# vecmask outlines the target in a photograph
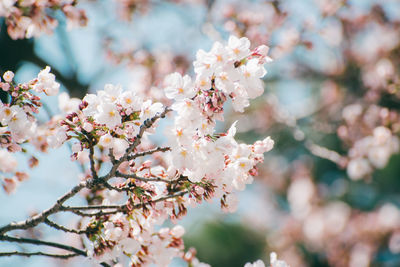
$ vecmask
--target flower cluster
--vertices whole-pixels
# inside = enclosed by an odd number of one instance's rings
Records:
[[[72,27],[77,25],[82,26],[86,25],[87,19],[84,11],[75,7],[76,1],[66,0],[27,0],[23,1],[11,0],[0,1],[0,17],[4,17],[6,19],[7,29],[8,33],[12,39],[18,39],[35,37],[39,36],[42,32],[50,33],[57,27],[58,23],[51,12],[57,10],[61,10],[67,18],[68,22],[68,27]]]
[[[263,91],[263,86],[260,79],[266,74],[263,64],[270,59],[267,56],[268,48],[264,45],[250,52],[250,41],[246,38],[238,39],[232,35],[226,47],[217,41],[209,52],[199,51],[194,65],[196,76],[193,82],[188,75],[182,76],[178,73],[173,73],[165,78],[165,92],[167,97],[176,100],[171,108],[177,113],[173,125],[167,132],[171,146],[172,163],[179,173],[188,177],[191,182],[197,183],[205,180],[217,185],[215,194],[220,197],[235,190],[243,190],[246,184],[252,183],[252,176],[257,173],[255,165],[263,160],[263,153],[270,150],[274,143],[269,137],[252,145],[238,144],[233,138],[236,132],[236,123],[233,124],[226,134],[215,134],[214,129],[217,120],[222,120],[223,106],[229,96],[235,110],[242,111],[249,103],[249,99],[259,96]],[[223,206],[235,206],[236,201],[231,194],[222,200]]]
[[[40,97],[32,93],[31,89],[37,93],[44,92],[48,95],[53,95],[57,94],[60,86],[55,80],[55,76],[49,72],[51,67],[47,67],[39,73],[37,78],[27,83],[22,84],[18,84],[13,83],[13,79],[14,75],[10,70],[3,74],[4,82],[0,83],[0,86],[2,90],[8,93],[10,99],[10,103],[1,103],[0,110],[0,122],[2,127],[1,136],[1,140],[2,147],[7,147],[14,150],[17,149],[19,143],[22,143],[29,140],[33,136],[37,126],[34,114],[39,112],[38,108],[42,106],[40,101]]]
[[[17,163],[15,159],[9,152],[18,152],[23,150],[21,144],[28,142],[33,142],[37,136],[37,131],[38,125],[35,116],[42,104],[39,96],[35,95],[32,91],[37,93],[44,92],[48,95],[54,95],[58,93],[59,85],[55,80],[55,76],[49,72],[51,68],[47,67],[39,73],[38,77],[27,83],[21,84],[15,84],[13,81],[14,77],[14,73],[10,71],[5,72],[3,76],[4,81],[0,83],[0,87],[7,95],[9,99],[9,103],[0,103],[0,144],[2,157],[0,157],[2,166],[1,171],[4,173],[13,173],[12,178],[7,178],[3,179],[3,187],[7,193],[13,192],[18,182],[25,180],[29,176],[24,172],[16,172]],[[31,168],[37,164],[37,160],[34,156],[28,161]]]
[[[353,147],[349,152],[351,159],[348,164],[347,168],[347,172],[350,178],[356,180],[363,178],[372,172],[374,167],[379,169],[385,167],[387,164],[391,155],[399,152],[399,145],[400,139],[392,134],[391,130],[383,126],[378,126],[373,131],[373,135],[357,140]]]
[[[174,257],[180,257],[183,250],[183,241],[181,238],[184,233],[184,228],[178,225],[171,229],[162,227],[159,231],[154,229],[154,220],[158,220],[157,217],[152,215],[146,216],[140,212],[135,212],[128,218],[122,213],[115,214],[110,217],[104,222],[97,220],[93,220],[88,226],[95,231],[101,228],[100,232],[88,235],[94,245],[93,253],[98,261],[104,261],[116,259],[124,254],[130,257],[132,266],[139,266],[142,264],[153,263],[159,266],[167,266]]]
[[[304,257],[304,251],[298,249],[295,244],[302,244],[309,252],[318,254],[323,262],[331,266],[363,266],[379,264],[387,248],[394,254],[398,252],[398,225],[394,224],[390,227],[384,226],[384,213],[387,221],[393,222],[398,214],[397,202],[392,200],[396,193],[391,191],[398,175],[396,169],[399,150],[399,56],[398,18],[391,15],[391,8],[383,2],[375,1],[368,7],[342,1],[313,1],[316,10],[303,17],[297,10],[297,5],[307,9],[307,1],[281,1],[246,4],[234,1],[230,6],[216,4],[212,9],[214,24],[219,18],[226,30],[239,36],[247,36],[253,44],[262,41],[274,44],[271,53],[276,62],[270,85],[274,89],[243,115],[233,114],[229,121],[241,120],[249,122],[237,128],[240,133],[262,134],[268,132],[277,138],[280,145],[276,149],[279,156],[269,158],[268,163],[258,168],[268,196],[271,187],[286,196],[291,208],[287,213],[286,203],[278,206],[274,212],[280,215],[261,219],[258,211],[246,221],[263,229],[268,236],[268,247],[277,251],[291,266],[308,266],[309,259]],[[286,97],[287,72],[293,79],[293,86],[313,83],[316,90],[311,93],[304,91],[304,99],[288,105],[282,103]],[[274,197],[267,200],[258,199],[270,209]],[[292,151],[301,151],[298,155],[292,158]],[[327,160],[332,162],[331,168],[324,164]],[[293,22],[292,17],[298,17],[301,21]],[[270,226],[279,225],[278,229]]]
[[[216,120],[223,120],[224,103],[230,98],[235,109],[241,111],[249,105],[249,100],[263,93],[263,85],[261,79],[266,72],[263,65],[270,60],[267,56],[268,47],[262,45],[250,51],[250,42],[245,38],[231,37],[226,47],[216,42],[210,52],[199,50],[195,64],[196,79],[176,73],[167,76],[164,81],[166,97],[174,101],[170,109],[159,103],[143,99],[131,90],[123,91],[121,87],[109,84],[95,94],[87,94],[81,101],[63,94],[59,95],[59,106],[63,116],[54,116],[49,122],[37,128],[35,138],[28,139],[41,151],[46,151],[48,146],[56,148],[71,139],[72,160],[78,160],[85,170],[84,180],[102,187],[86,191],[89,208],[98,206],[99,211],[84,214],[80,209],[70,210],[78,215],[91,217],[86,227],[87,246],[95,259],[102,262],[116,259],[124,255],[128,256],[134,267],[151,263],[166,267],[174,257],[180,257],[194,265],[202,266],[193,255],[185,254],[182,238],[184,231],[182,227],[176,226],[171,229],[157,227],[169,219],[175,221],[185,215],[189,206],[194,206],[204,201],[219,197],[223,210],[233,212],[236,208],[238,201],[233,193],[237,190],[244,190],[246,184],[250,184],[257,173],[256,165],[264,160],[263,153],[272,149],[274,143],[269,137],[252,145],[240,144],[234,139],[236,123],[225,133],[215,133]],[[168,147],[155,147],[146,137],[155,132],[158,119],[163,117],[170,111],[175,111],[177,115],[167,131]],[[53,94],[59,89],[47,67],[30,85],[33,90]],[[111,168],[105,176],[100,176],[111,164]],[[149,154],[150,158],[139,159]]]
[[[399,138],[396,133],[398,130],[398,115],[394,111],[374,105],[369,106],[366,110],[360,103],[357,103],[346,106],[343,110],[342,115],[346,124],[339,127],[338,132],[339,137],[352,146],[348,153],[349,159],[347,166],[347,172],[350,178],[356,180],[368,177],[372,173],[375,168],[380,169],[385,167],[389,161],[391,155],[399,152]]]
[[[307,266],[305,255],[318,255],[318,261],[334,266],[366,266],[380,260],[380,251],[400,252],[399,209],[391,203],[392,195],[385,193],[385,181],[372,191],[386,196],[373,204],[370,196],[359,204],[357,185],[371,189],[370,184],[353,180],[382,178],[380,172],[373,172],[388,165],[390,157],[399,152],[399,56],[398,18],[389,12],[386,4],[375,1],[371,8],[344,1],[316,1],[310,16],[300,16],[298,7],[309,1],[232,2],[229,6],[223,1],[207,1],[208,20],[222,19],[224,29],[239,36],[247,36],[253,44],[274,42],[273,57],[283,63],[272,77],[273,88],[282,89],[281,84],[287,82],[287,72],[295,82],[310,84],[321,93],[307,95],[308,101],[298,101],[302,112],[290,112],[272,95],[268,95],[248,115],[240,124],[234,123],[227,132],[217,133],[215,127],[218,120],[223,120],[223,109],[230,104],[235,111],[243,112],[251,100],[264,92],[260,79],[266,72],[262,64],[269,60],[265,45],[251,51],[249,39],[231,37],[227,45],[216,43],[209,52],[199,51],[194,66],[195,78],[183,75],[188,69],[187,58],[141,51],[111,55],[119,63],[128,61],[132,65],[139,65],[143,80],[133,86],[148,92],[124,91],[118,86],[106,85],[103,91],[85,96],[83,101],[62,94],[59,98],[61,114],[42,126],[34,123],[33,111],[39,107],[29,95],[24,96],[24,104],[2,104],[1,130],[0,171],[12,173],[12,178],[3,179],[3,186],[8,193],[25,177],[16,171],[16,161],[11,152],[23,149],[21,143],[30,142],[40,151],[46,151],[48,146],[57,147],[72,139],[72,159],[78,161],[83,170],[82,181],[88,187],[80,192],[86,197],[88,207],[69,207],[62,203],[52,210],[63,209],[91,219],[78,222],[86,229],[78,231],[87,237],[86,247],[96,260],[107,262],[128,258],[134,266],[153,264],[167,266],[173,257],[180,257],[193,266],[209,266],[198,262],[193,251],[184,252],[181,227],[159,228],[167,219],[175,221],[185,215],[188,207],[218,198],[224,211],[234,211],[238,202],[234,191],[243,190],[258,172],[268,184],[287,196],[279,199],[284,211],[276,211],[279,216],[268,216],[262,227],[276,226],[268,230],[268,246],[274,249],[293,266]],[[85,15],[74,6],[78,1],[7,0],[0,2],[0,16],[5,17],[9,32],[13,39],[35,36],[42,32],[49,32],[57,25],[52,12],[60,8],[72,23],[85,24]],[[270,132],[285,141],[280,154],[297,149],[302,156],[275,157],[268,160],[268,166],[255,166],[263,160],[263,152],[271,150],[273,142],[268,138],[250,145],[237,143],[234,138],[236,131],[251,130],[256,134]],[[158,119],[171,110],[175,112],[173,123],[166,131],[168,146],[158,147],[146,137],[155,131]],[[143,12],[154,5],[148,1],[119,0],[123,19],[129,20],[133,12]],[[59,89],[47,68],[29,89],[52,94]],[[0,87],[11,94],[11,101],[18,101],[16,86],[9,82],[14,74],[7,72]],[[271,267],[288,266],[271,254]],[[262,220],[259,212],[248,221],[255,224]],[[264,263],[258,261],[245,267],[265,267]],[[161,79],[173,70],[180,72],[169,75],[162,84]],[[327,166],[325,159],[335,163]],[[153,101],[144,101],[150,95]],[[22,126],[21,119],[29,122]]]
[[[69,138],[77,138],[81,143],[74,146],[74,153],[79,153],[83,149],[97,144],[106,149],[113,149],[114,153],[117,158],[123,154],[129,143],[134,141],[139,131],[140,126],[143,122],[164,110],[162,103],[154,103],[150,100],[145,101],[133,91],[128,91],[122,92],[122,87],[107,84],[104,89],[95,94],[87,94],[79,104],[75,99],[70,99],[63,96],[60,98],[63,110],[71,111],[61,123],[62,127],[57,129],[56,135],[50,136],[50,142],[53,147],[58,147]]]

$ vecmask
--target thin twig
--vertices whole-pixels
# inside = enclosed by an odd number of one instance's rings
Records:
[[[35,256],[44,256],[57,258],[66,259],[73,257],[80,256],[80,255],[75,253],[67,254],[53,254],[42,252],[26,252],[14,251],[12,252],[0,252],[0,257],[17,255],[18,256],[24,256],[28,257]]]
[[[133,188],[129,186],[119,187],[113,186],[108,183],[109,182],[105,182],[104,185],[107,189],[112,190],[119,191],[117,192],[131,191],[132,189]]]
[[[114,155],[113,148],[110,148],[109,152],[109,156],[112,164],[115,164],[117,161]]]
[[[87,137],[89,141],[89,153],[90,165],[91,173],[93,178],[96,179],[98,178],[97,173],[95,168],[94,153],[94,148],[93,143],[90,137],[91,136],[87,136]]]
[[[83,256],[87,256],[87,252],[74,247],[58,243],[46,241],[35,239],[25,238],[13,237],[5,235],[1,235],[3,236],[0,236],[0,241],[4,241],[20,243],[27,243],[37,245],[42,245],[54,247],[70,251]]]
[[[118,169],[122,163],[127,161],[129,156],[137,147],[141,143],[141,139],[146,129],[151,128],[154,123],[160,118],[164,118],[165,116],[170,110],[167,106],[162,113],[154,115],[151,119],[148,119],[142,124],[136,137],[132,144],[127,148],[123,156],[117,161],[112,154],[110,157],[113,165],[107,174],[101,177],[98,177],[95,167],[94,156],[94,146],[92,145],[92,141],[89,137],[90,146],[89,149],[90,167],[92,174],[92,178],[82,182],[75,186],[68,192],[58,199],[56,203],[51,207],[34,216],[23,221],[10,223],[0,228],[0,241],[4,241],[22,243],[26,243],[38,245],[43,245],[60,248],[66,250],[71,251],[78,255],[87,256],[87,252],[74,247],[52,242],[44,241],[35,239],[11,237],[3,234],[9,231],[19,229],[30,229],[44,222],[53,227],[60,230],[65,231],[76,232],[73,230],[52,222],[47,218],[51,215],[60,211],[70,211],[81,216],[98,216],[116,213],[127,209],[126,205],[119,206],[113,211],[105,211],[101,210],[94,214],[85,213],[78,209],[66,210],[63,204],[84,188],[92,188],[98,185],[107,183],[107,181],[115,176]],[[29,253],[9,252],[2,252],[1,256],[9,256],[13,255],[28,256],[39,255],[52,257],[54,255],[40,252]],[[157,202],[186,193],[187,192],[181,192],[178,194],[158,199],[153,202]],[[105,267],[109,267],[110,265],[102,261],[101,265]],[[145,204],[139,204],[133,208],[139,208]],[[76,233],[80,233],[78,229]]]
[[[136,136],[134,141],[132,143],[126,150],[123,156],[118,160],[115,163],[111,169],[107,174],[103,176],[98,178],[98,183],[103,183],[107,181],[113,177],[115,177],[115,174],[122,163],[127,161],[129,156],[136,148],[141,142],[141,139],[146,129],[150,128],[159,118],[164,118],[169,111],[171,111],[171,109],[167,107],[166,107],[163,112],[157,114],[150,119],[145,120],[141,126],[140,127],[139,132]]]
[[[88,213],[77,210],[66,210],[66,212],[71,212],[79,216],[86,217],[92,217],[96,216],[97,217],[105,215],[112,215],[117,213],[122,211],[119,210],[107,211],[105,211],[101,210],[97,212],[92,213]]]
[[[82,234],[86,233],[86,229],[81,230],[71,229],[64,226],[63,226],[51,221],[47,218],[46,218],[44,222],[46,224],[49,226],[61,231],[73,233],[78,234]]]
[[[48,216],[57,212],[60,208],[64,202],[71,198],[81,190],[86,187],[90,181],[90,179],[85,182],[80,183],[74,187],[67,193],[63,196],[59,198],[55,204],[50,208],[34,216],[23,221],[17,222],[13,222],[0,228],[0,236],[5,233],[11,230],[20,229],[27,229],[32,228],[43,222]]]
[[[61,207],[60,211],[61,210],[65,211],[80,210],[85,210],[102,209],[121,209],[122,205],[92,205],[90,206],[78,206],[74,207],[66,206]]]
[[[120,177],[128,179],[130,178],[146,182],[159,182],[172,183],[173,181],[165,179],[159,177],[149,178],[140,177],[135,174],[124,174],[120,172],[116,172],[116,177]]]
[[[143,203],[136,204],[129,208],[126,204],[122,205],[98,205],[88,206],[62,207],[61,211],[69,211],[81,216],[99,216],[103,215],[114,214],[118,212],[121,212],[140,208],[147,204],[160,202],[166,200],[185,195],[186,194],[190,192],[188,191],[182,191],[176,193]],[[84,213],[80,211],[82,210],[96,210],[96,209],[101,211],[94,213]],[[116,209],[112,211],[102,211],[105,209]]]
[[[139,152],[136,153],[128,157],[128,160],[132,160],[136,158],[141,157],[152,154],[158,152],[165,152],[171,150],[171,148],[169,147],[158,147],[147,151]]]

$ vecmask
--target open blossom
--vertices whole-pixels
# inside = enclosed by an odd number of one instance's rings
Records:
[[[224,47],[222,43],[218,42],[215,42],[212,47],[209,53],[210,53],[211,58],[212,60],[211,64],[216,68],[224,65],[228,59],[228,50]]]
[[[33,89],[37,92],[45,92],[47,95],[52,96],[57,94],[59,90],[60,84],[55,81],[55,75],[51,73],[50,72],[50,68],[48,65],[46,68],[40,71],[38,77],[38,81],[33,87]]]
[[[244,58],[249,55],[250,51],[250,42],[247,38],[243,37],[239,39],[235,36],[230,36],[229,40],[228,41],[228,50],[231,58],[235,60],[239,60]]]
[[[143,102],[142,98],[137,95],[136,94],[135,92],[130,90],[131,91],[126,91],[119,95],[118,99],[118,103],[124,108],[126,109],[126,112],[124,112],[128,115],[130,115],[132,112],[141,110],[141,107]]]
[[[261,78],[266,74],[266,71],[263,66],[260,66],[258,59],[252,58],[254,59],[249,60],[247,64],[242,66],[241,65],[241,69],[243,76],[242,80],[247,91],[247,93],[250,98],[254,98],[260,96],[263,92],[263,85],[260,79]]]
[[[97,108],[98,112],[95,116],[95,118],[96,122],[100,124],[104,124],[109,128],[113,128],[118,125],[121,124],[121,119],[122,119],[117,108],[114,104],[110,103],[101,103]]]
[[[119,85],[107,84],[104,86],[104,90],[99,91],[98,93],[98,97],[100,101],[100,102],[107,103],[114,103],[118,100],[118,96],[121,95],[122,91],[122,87]]]
[[[106,134],[100,137],[99,141],[99,145],[104,146],[102,147],[108,148],[112,147],[114,142],[114,138],[108,133],[106,133]]]
[[[11,71],[6,71],[3,76],[3,77],[6,82],[10,82],[12,81],[14,77],[14,73]]]
[[[274,142],[269,136],[262,141],[256,141],[254,145],[254,152],[258,154],[262,154],[271,150],[272,149],[274,145]]]
[[[192,84],[191,78],[187,75],[186,75],[182,77],[179,73],[176,72],[169,75],[165,78],[165,82],[164,82],[166,86],[165,91],[166,96],[171,99],[175,99],[192,98],[196,93],[196,92]]]
[[[141,121],[143,121],[154,116],[156,114],[162,112],[163,108],[163,105],[160,103],[154,103],[150,100],[146,100],[148,101],[143,102],[141,111],[140,116]]]
[[[196,60],[193,64],[194,66],[194,70],[197,75],[201,75],[208,76],[212,74],[213,70],[211,67],[212,66],[213,56],[209,53],[205,52],[204,50],[200,49],[196,54]]]
[[[13,107],[6,106],[8,105],[1,104],[0,109],[0,121],[3,125],[7,125],[8,123],[11,119],[14,113],[14,109],[18,108],[13,106]]]
[[[67,140],[67,137],[66,132],[64,128],[61,127],[56,129],[52,132],[52,134],[47,137],[47,141],[50,147],[54,148],[58,148],[59,147]]]
[[[232,106],[235,111],[240,112],[244,112],[244,109],[250,105],[249,98],[246,90],[243,86],[239,84],[235,84],[235,87],[233,91]]]
[[[125,150],[129,147],[129,143],[125,140],[120,138],[115,138],[112,145],[114,155],[118,160],[124,154]]]
[[[253,54],[256,55],[260,56],[260,57],[264,58],[265,62],[272,62],[273,60],[268,55],[269,51],[269,47],[265,45],[260,45],[254,50]]]

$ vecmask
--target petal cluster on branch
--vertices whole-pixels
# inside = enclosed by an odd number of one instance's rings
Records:
[[[37,150],[45,152],[48,147],[57,148],[68,142],[72,152],[71,159],[78,161],[84,171],[82,175],[85,184],[78,188],[88,187],[87,196],[89,207],[74,207],[58,206],[53,212],[69,211],[88,219],[85,230],[71,232],[84,233],[89,256],[100,262],[108,262],[119,258],[124,255],[128,256],[133,267],[151,264],[167,266],[174,257],[180,257],[194,266],[207,266],[196,259],[195,252],[185,253],[182,237],[185,229],[178,225],[172,228],[159,228],[168,218],[174,222],[186,215],[187,209],[199,204],[204,200],[219,199],[222,209],[229,212],[235,212],[238,202],[234,192],[245,188],[246,184],[250,184],[257,173],[256,165],[264,160],[264,153],[272,149],[274,142],[268,137],[251,145],[238,143],[234,138],[236,131],[236,121],[224,134],[215,131],[216,122],[223,120],[224,104],[231,98],[234,109],[241,111],[249,105],[249,100],[263,94],[263,84],[261,78],[267,73],[263,65],[271,59],[267,56],[268,48],[264,45],[250,51],[250,40],[231,36],[226,47],[217,41],[209,52],[200,50],[194,63],[196,77],[174,73],[167,76],[164,83],[166,96],[173,101],[171,107],[166,107],[161,103],[140,97],[133,90],[124,91],[120,86],[108,84],[95,94],[88,94],[80,101],[63,93],[59,97],[60,114],[52,117],[48,122],[38,125],[32,113],[39,111],[40,99],[30,91],[52,95],[58,94],[59,85],[48,67],[41,71],[37,78],[26,84],[16,85],[12,82],[14,73],[6,72],[1,87],[11,96],[11,102],[1,106],[0,119],[2,129],[2,146],[10,151],[21,148],[21,142],[31,142]],[[175,112],[173,123],[166,131],[167,143],[166,147],[154,147],[148,136],[155,132],[159,120],[171,111]],[[16,163],[10,152],[2,150],[2,163],[7,163],[7,172],[14,172]],[[16,186],[4,178],[5,190],[10,193]],[[97,198],[91,199],[91,189]],[[24,175],[17,176],[22,180]]]
[[[77,1],[67,0],[24,0],[20,1],[14,0],[4,0],[0,2],[0,17],[4,17],[6,21],[8,33],[12,39],[19,39],[36,37],[44,33],[51,33],[57,27],[58,22],[54,17],[54,12],[59,9],[67,18],[68,27],[83,26],[88,22],[84,11],[75,7]]]

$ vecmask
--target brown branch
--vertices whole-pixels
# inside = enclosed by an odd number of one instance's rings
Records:
[[[91,180],[90,179],[85,182],[80,183],[74,187],[67,193],[63,196],[59,198],[55,204],[50,208],[24,221],[17,222],[13,222],[0,228],[0,236],[5,233],[11,230],[20,229],[27,229],[32,228],[43,222],[48,216],[57,212],[60,208],[64,202],[71,198],[75,195],[81,190],[86,187]]]
[[[69,211],[81,216],[99,216],[103,215],[114,214],[118,212],[122,212],[127,211],[129,210],[126,204],[122,205],[102,205],[84,206],[68,207],[70,206],[65,207],[65,206],[60,210],[65,211]],[[175,194],[165,196],[145,203],[140,203],[132,206],[130,209],[137,209],[142,207],[147,204],[160,202],[166,200],[185,195],[186,194],[190,192],[188,191],[180,191],[182,192],[173,193]],[[80,211],[82,210],[94,210],[96,209],[100,209],[100,211],[95,213],[84,213]],[[116,209],[112,211],[102,211],[105,209]]]
[[[35,256],[44,256],[56,258],[67,259],[73,257],[80,256],[80,255],[75,253],[67,254],[53,254],[41,252],[26,252],[14,251],[12,252],[0,252],[0,257],[17,255],[18,256],[24,256],[28,257]]]
[[[180,191],[182,192],[178,192],[172,195],[167,195],[169,196],[162,197],[151,202],[155,203],[165,200],[166,200],[177,197],[182,196],[186,195],[185,194],[189,193],[189,191]],[[135,209],[136,207],[137,206],[139,207],[143,204],[139,204],[134,206]]]
[[[68,227],[63,226],[51,221],[47,218],[46,218],[44,222],[46,224],[49,226],[61,231],[73,233],[78,234],[82,234],[86,233],[86,229],[79,230],[67,228]]]
[[[25,243],[37,245],[41,245],[54,247],[70,251],[83,256],[87,256],[87,255],[86,251],[81,250],[74,247],[58,243],[46,241],[35,239],[25,238],[21,238],[13,237],[5,235],[1,235],[3,236],[0,236],[0,241],[4,241],[20,243]]]
[[[136,137],[134,141],[131,146],[127,149],[122,161],[122,162],[127,160],[129,154],[141,143],[141,139],[146,129],[151,128],[154,123],[160,118],[164,118],[166,114],[167,113],[172,110],[170,108],[166,107],[162,113],[156,115],[150,119],[145,120],[143,124],[142,124]]]
[[[86,137],[89,143],[89,152],[90,168],[92,176],[95,179],[99,178],[98,177],[95,166],[94,155],[94,148],[93,141],[90,135],[88,134],[87,133]]]
[[[71,212],[79,216],[86,217],[101,216],[106,215],[110,215],[115,214],[122,211],[119,210],[107,211],[105,211],[101,210],[97,212],[93,213],[90,213],[82,212],[78,210],[66,210],[66,212]]]
[[[136,153],[128,157],[128,160],[132,160],[136,158],[141,157],[152,154],[158,152],[165,152],[171,150],[171,148],[169,147],[158,147],[147,151],[139,152]]]
[[[103,176],[98,178],[98,183],[103,183],[114,177],[119,167],[123,162],[127,161],[129,156],[136,148],[141,142],[141,139],[146,129],[150,128],[159,118],[164,118],[166,114],[167,113],[172,110],[170,108],[166,107],[163,112],[157,114],[150,119],[145,120],[143,124],[140,127],[139,132],[136,136],[134,141],[132,143],[126,150],[123,156],[117,161],[115,163],[111,169],[107,174]]]
[[[109,152],[109,156],[112,164],[115,164],[117,161],[114,155],[113,148],[110,148]]]
[[[74,207],[66,206],[61,207],[60,211],[61,210],[64,211],[81,210],[85,210],[102,209],[119,209],[124,206],[120,205],[92,205],[90,206],[78,206]]]
[[[128,179],[130,179],[130,178],[146,182],[160,182],[171,183],[174,182],[166,179],[164,179],[159,177],[149,178],[140,177],[135,174],[124,174],[120,172],[116,172],[116,177],[120,177]]]
[[[108,182],[105,182],[104,185],[107,189],[112,190],[114,190],[120,192],[129,191],[133,188],[129,186],[120,187],[122,188],[110,185]]]
[[[0,228],[0,241],[4,241],[22,243],[26,243],[38,245],[44,245],[59,248],[73,252],[78,255],[87,256],[87,252],[74,247],[52,242],[26,238],[18,238],[5,235],[6,232],[13,230],[20,229],[20,230],[32,228],[43,222],[59,230],[76,233],[82,233],[81,230],[75,230],[66,228],[51,221],[47,218],[51,215],[61,211],[70,211],[80,216],[86,216],[90,217],[111,214],[127,210],[127,205],[117,206],[112,206],[117,208],[113,211],[105,211],[101,210],[95,214],[85,213],[81,211],[83,209],[74,209],[74,207],[64,207],[63,204],[68,200],[73,197],[84,188],[92,188],[98,185],[105,184],[110,179],[114,177],[120,165],[127,160],[129,156],[137,147],[141,142],[144,132],[149,128],[160,118],[164,118],[166,114],[170,110],[167,106],[164,111],[145,121],[141,126],[135,139],[125,152],[122,158],[116,161],[112,154],[111,158],[113,165],[109,172],[105,175],[99,178],[95,169],[94,154],[94,148],[90,139],[91,144],[89,148],[90,152],[89,156],[90,160],[90,166],[93,177],[85,181],[81,182],[57,200],[57,202],[50,208],[23,221],[10,223]],[[27,253],[22,254],[17,252],[4,252],[3,256],[19,255],[24,256],[34,256]],[[186,192],[179,192],[181,193],[158,199],[153,202],[157,202],[180,195],[182,195]],[[35,255],[47,256],[48,253],[34,252]],[[106,267],[111,266],[102,261],[101,265]],[[133,208],[139,208],[145,204],[138,204]],[[87,210],[92,209],[97,206],[91,206],[91,208],[82,208]],[[103,209],[106,209],[112,207],[111,205]],[[48,254],[51,258],[52,254]]]

